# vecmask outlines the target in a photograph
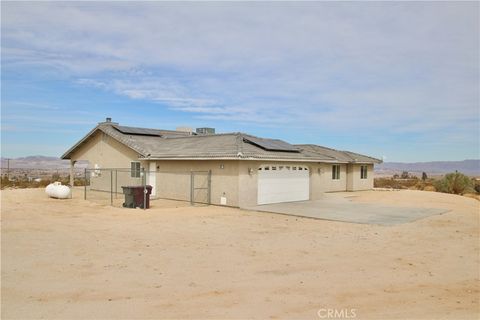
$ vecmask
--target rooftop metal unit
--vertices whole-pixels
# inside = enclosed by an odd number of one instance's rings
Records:
[[[197,134],[204,135],[211,134],[215,134],[215,128],[204,127],[202,128],[197,128],[196,131]]]

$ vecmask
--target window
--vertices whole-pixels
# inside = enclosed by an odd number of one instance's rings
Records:
[[[131,177],[135,178],[139,178],[140,176],[140,162],[131,162]]]
[[[361,179],[367,179],[367,167],[368,169],[367,165],[362,165],[361,168]]]
[[[339,180],[340,178],[340,165],[333,165],[332,168],[332,179],[335,180]]]

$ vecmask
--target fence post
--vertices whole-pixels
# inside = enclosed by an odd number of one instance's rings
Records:
[[[110,193],[111,206],[113,206],[113,170],[109,170],[110,172]]]
[[[146,175],[145,168],[142,168],[143,178],[142,180],[143,184],[143,209],[146,210]]]
[[[210,169],[208,172],[208,205],[212,204],[211,203],[211,173],[212,173]]]
[[[190,201],[192,206],[194,203],[194,173],[195,172],[191,171],[191,180],[190,178],[191,182],[190,195]]]
[[[88,199],[87,198],[87,168],[85,168],[84,171],[84,200]]]

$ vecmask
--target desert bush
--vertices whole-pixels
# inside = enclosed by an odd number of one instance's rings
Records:
[[[480,201],[480,194],[472,193],[467,193],[463,195],[463,196],[475,199]]]
[[[473,191],[473,184],[471,179],[463,174],[458,172],[450,173],[446,175],[443,179],[436,181],[434,185],[437,191],[445,193],[460,194],[464,194],[464,193]]]
[[[473,183],[474,185],[474,189],[477,194],[480,194],[480,180],[478,180],[474,179]]]
[[[398,184],[394,179],[390,178],[374,178],[374,187],[377,188],[398,188]]]
[[[8,178],[6,177],[8,176],[2,176],[1,179],[1,189],[3,189],[10,186],[10,182]]]
[[[1,176],[1,189],[10,188],[8,187],[15,188],[22,188],[20,189],[29,188],[44,188],[49,184],[56,181],[60,181],[64,185],[68,185],[70,182],[68,176],[66,177],[55,176],[59,179],[48,178],[44,178],[39,181],[30,180],[23,178],[22,179],[10,180],[5,176]],[[83,178],[79,181],[75,181],[75,186],[84,185],[84,180]]]
[[[425,186],[423,190],[426,191],[434,191],[435,193],[436,189],[433,185],[428,185],[426,186]]]
[[[424,189],[426,185],[427,184],[423,181],[418,181],[412,188],[412,189],[419,190],[424,190]]]
[[[403,171],[400,177],[403,179],[408,179],[409,177],[409,173],[407,171]]]
[[[417,189],[417,185],[418,181],[417,179],[406,179],[384,178],[375,178],[374,181],[374,187],[377,188],[383,188],[404,189],[411,189],[409,188]]]

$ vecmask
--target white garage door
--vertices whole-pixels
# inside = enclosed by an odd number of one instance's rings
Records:
[[[295,165],[262,165],[258,170],[258,205],[264,204],[285,202],[309,200],[309,171],[307,167]]]

